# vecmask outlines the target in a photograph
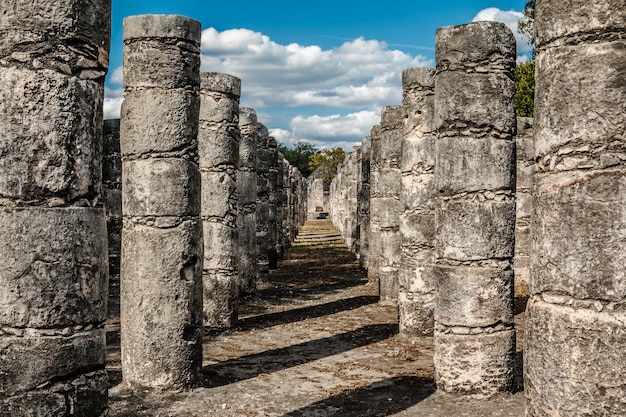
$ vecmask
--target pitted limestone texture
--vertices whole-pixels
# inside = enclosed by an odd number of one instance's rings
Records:
[[[108,69],[111,5],[109,0],[92,1],[88,4],[76,1],[54,2],[36,0],[27,3],[11,1],[0,3],[0,234],[0,416],[52,415],[98,417],[107,414],[107,383],[104,365],[104,321],[106,317],[108,275],[106,225],[101,193],[102,177],[102,109],[104,77]]]
[[[214,328],[230,328],[236,323],[239,291],[239,281],[237,263],[238,249],[239,245],[237,231],[237,167],[239,160],[240,135],[239,126],[239,99],[241,92],[241,80],[228,74],[214,73],[201,73],[201,95],[199,139],[199,165],[201,174],[202,194],[201,214],[203,225],[204,247],[203,278],[204,326]]]
[[[478,398],[484,398],[512,389],[515,334],[513,327],[513,272],[511,268],[514,254],[515,210],[515,141],[516,119],[512,100],[514,89],[512,76],[515,63],[515,40],[513,34],[504,24],[491,22],[476,22],[465,25],[441,28],[437,31],[434,126],[436,130],[435,153],[435,261],[434,354],[437,387],[445,391]]]
[[[435,166],[434,93],[435,69],[422,67],[403,70],[403,104],[405,114],[400,166],[402,177],[400,199],[401,209],[399,229],[401,237],[401,260],[398,274],[399,286],[399,326],[402,333],[408,335],[432,335],[434,326],[433,314],[435,285],[433,273],[434,253],[435,209],[434,170]]]
[[[626,414],[626,375],[613,365],[626,360],[626,312],[623,307],[626,296],[626,262],[623,255],[626,238],[624,214],[626,185],[626,63],[623,58],[626,51],[626,12],[621,1],[611,0],[588,3],[577,0],[567,5],[551,0],[537,2],[535,26],[537,36],[536,87],[534,131],[534,159],[537,163],[533,187],[530,257],[530,291],[525,330],[525,390],[528,401],[527,415],[533,417],[560,415],[583,416],[610,416]],[[577,56],[576,64],[565,75],[562,69],[570,56]]]
[[[239,290],[241,294],[247,294],[255,292],[256,288],[257,262],[257,243],[256,234],[257,222],[256,217],[257,195],[257,172],[256,168],[257,152],[258,123],[256,113],[252,108],[239,108],[239,119],[240,140],[239,149],[239,163],[236,182],[237,190],[237,205],[238,255],[239,277]]]
[[[176,389],[198,385],[202,358],[202,263],[203,259],[202,226],[200,215],[200,174],[198,164],[198,124],[200,104],[199,55],[201,23],[185,17],[174,15],[138,15],[124,19],[124,101],[121,114],[122,191],[123,215],[120,300],[121,316],[123,386],[144,388]]]
[[[373,279],[378,279],[381,301],[386,302],[396,302],[398,298],[398,271],[401,257],[399,224],[400,210],[401,173],[400,166],[401,147],[403,134],[403,111],[402,106],[384,106],[381,112],[381,122],[378,129],[372,129],[371,172],[370,230],[370,267]]]

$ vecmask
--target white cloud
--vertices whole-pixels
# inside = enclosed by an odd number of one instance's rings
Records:
[[[508,11],[504,11],[494,7],[490,7],[479,11],[472,21],[474,22],[479,21],[494,21],[504,23],[513,33],[516,39],[517,51],[518,56],[529,54],[532,48],[526,35],[520,34],[517,30],[517,25],[519,21],[526,19],[523,13],[514,10]]]
[[[316,45],[302,45],[295,43],[284,45],[272,41],[267,35],[247,29],[231,29],[220,32],[213,28],[207,28],[202,35],[202,70],[232,74],[242,80],[241,106],[255,108],[260,121],[267,125],[278,140],[286,144],[293,144],[300,140],[306,140],[319,147],[340,146],[347,150],[368,134],[372,126],[380,121],[380,108],[385,105],[401,104],[402,96],[401,74],[404,69],[419,66],[432,66],[435,62],[420,55],[414,56],[389,47],[385,42],[362,38],[346,41],[339,46],[331,49],[324,49]],[[281,117],[276,111],[282,107],[323,107],[337,109],[336,114],[331,116],[310,115],[317,110],[310,109],[291,119],[290,125],[271,126],[272,121],[290,119]],[[119,117],[119,110],[123,97],[121,89],[107,89],[105,93],[105,117]],[[109,84],[122,85],[122,68],[116,68],[110,75]]]
[[[345,115],[337,114],[326,116],[313,115],[305,116],[300,115],[293,118],[290,123],[290,130],[274,128],[270,130],[270,134],[280,142],[287,145],[293,145],[301,141],[306,141],[320,148],[341,147],[347,151],[351,151],[353,146],[358,145],[361,139],[370,133],[371,127],[380,122],[380,112],[366,110]]]
[[[115,89],[105,88],[105,93],[103,109],[104,111],[104,119],[116,119],[120,118],[120,114],[121,106],[123,99],[123,88]],[[115,74],[117,70],[112,73]]]
[[[401,98],[401,71],[406,68],[431,65],[432,61],[420,56],[413,57],[401,51],[391,49],[383,42],[361,38],[346,42],[336,48],[325,50],[316,45],[304,46],[296,43],[281,45],[271,40],[268,36],[246,29],[233,29],[219,32],[213,28],[204,30],[202,40],[202,70],[229,73],[242,79],[242,102],[251,107],[260,108],[273,105],[284,106],[321,106],[345,109],[375,109],[388,104],[399,103]]]

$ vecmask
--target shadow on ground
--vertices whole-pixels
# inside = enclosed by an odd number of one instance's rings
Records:
[[[281,312],[271,313],[248,317],[239,321],[237,329],[243,331],[253,329],[263,329],[278,325],[297,322],[309,319],[322,317],[344,311],[353,310],[368,305],[377,303],[380,297],[374,296],[359,296],[316,305],[293,309]]]
[[[204,387],[211,388],[236,382],[246,379],[254,378],[262,374],[268,374],[338,354],[387,339],[398,333],[398,324],[376,324],[366,326],[352,331],[325,338],[310,341],[278,349],[274,349],[251,355],[244,356],[220,362],[203,368]]]
[[[377,382],[361,388],[347,391],[283,415],[282,417],[300,417],[332,415],[346,417],[385,417],[407,409],[417,404],[435,392],[435,385],[433,379],[414,376],[401,376]]]

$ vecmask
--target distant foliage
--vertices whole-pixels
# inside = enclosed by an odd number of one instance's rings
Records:
[[[308,166],[312,171],[319,168],[322,180],[328,185],[336,175],[338,166],[344,161],[345,153],[342,148],[334,148],[330,149],[326,149],[312,156]]]
[[[309,165],[312,156],[317,154],[320,152],[317,148],[306,141],[301,141],[294,145],[289,147],[283,144],[278,144],[278,149],[284,156],[287,161],[293,166],[297,168],[304,177],[308,177],[313,170]]]
[[[535,61],[531,60],[517,66],[515,70],[515,91],[514,102],[516,114],[517,116],[526,117],[533,117],[535,84]]]
[[[517,29],[519,33],[527,36],[531,45],[533,46],[533,58],[535,54],[534,45],[534,30],[535,8],[535,0],[527,1],[525,5],[524,13],[526,20],[518,22]]]
[[[535,56],[536,52],[534,42],[535,42],[534,31],[535,7],[536,0],[526,1],[524,12],[526,20],[518,22],[517,29],[519,33],[527,36],[532,47],[532,53],[531,60],[522,64],[518,65],[515,71],[515,92],[514,101],[517,116],[528,117],[532,117],[534,108],[535,76]]]

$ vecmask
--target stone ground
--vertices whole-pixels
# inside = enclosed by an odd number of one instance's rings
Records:
[[[337,242],[337,235],[329,221],[313,221],[306,224],[294,245],[255,295],[247,297],[242,303],[238,328],[226,331],[208,331],[204,341],[203,386],[188,392],[129,392],[114,388],[121,381],[119,345],[119,319],[114,299],[107,327],[108,354],[107,363],[111,381],[110,417],[152,416],[156,417],[245,416],[317,417],[338,416],[424,416],[435,417],[468,416],[524,416],[524,399],[521,387],[521,334],[518,330],[518,375],[516,392],[488,400],[468,400],[437,392],[433,381],[432,338],[409,339],[398,335],[397,308],[379,303],[375,286],[367,283],[366,273],[358,268],[358,263],[345,247]],[[522,322],[526,297],[519,297],[516,301],[516,321]]]

